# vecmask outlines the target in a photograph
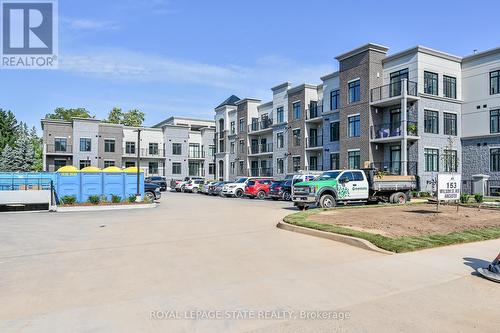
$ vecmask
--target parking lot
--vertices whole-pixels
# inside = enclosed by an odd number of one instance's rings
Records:
[[[498,331],[500,324],[498,313],[498,285],[472,275],[473,268],[488,263],[498,252],[500,240],[466,244],[404,254],[388,255],[368,251],[327,240],[277,229],[275,225],[284,216],[295,211],[290,202],[210,197],[198,194],[165,193],[156,209],[76,213],[4,213],[0,215],[0,332],[137,331],[203,332],[240,331],[331,331],[338,329],[349,331],[401,331],[411,327],[416,331],[466,331],[474,328],[486,331]],[[230,318],[205,320],[152,318],[152,312],[196,310],[225,310],[347,311],[351,319],[342,320],[299,320],[295,318],[240,320]]]

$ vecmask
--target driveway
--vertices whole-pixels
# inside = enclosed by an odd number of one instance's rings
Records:
[[[499,302],[499,285],[471,275],[473,268],[493,258],[500,250],[500,240],[446,247],[398,255],[385,255],[318,238],[277,229],[275,225],[283,216],[291,212],[289,203],[243,199],[226,199],[192,194],[166,193],[156,209],[86,213],[1,213],[0,218],[0,332],[133,332],[156,331],[160,332],[285,331],[299,332],[324,331],[422,331],[456,332],[475,329],[485,332],[500,331]],[[344,320],[301,320],[291,317],[234,320],[239,316],[259,313],[264,314],[302,313],[345,314],[351,317]],[[215,313],[225,315],[222,319],[187,319]],[[200,310],[194,314],[186,310]]]

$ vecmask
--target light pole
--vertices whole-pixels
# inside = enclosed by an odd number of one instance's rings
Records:
[[[137,202],[141,202],[142,200],[140,189],[140,139],[141,129],[137,129],[136,131],[138,135],[137,136],[137,162],[136,160],[137,168],[137,185],[136,200]]]

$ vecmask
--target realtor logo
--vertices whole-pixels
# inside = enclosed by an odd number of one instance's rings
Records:
[[[57,4],[56,0],[33,0],[29,1],[15,0],[3,0],[1,3],[1,12],[0,16],[2,20],[1,29],[1,68],[30,69],[46,69],[57,68],[58,63],[57,50]]]

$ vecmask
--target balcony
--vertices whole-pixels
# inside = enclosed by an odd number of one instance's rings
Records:
[[[376,171],[380,171],[385,173],[389,175],[402,175],[402,168],[403,162],[399,161],[388,161],[384,162],[372,162],[370,166],[376,170]],[[407,175],[417,175],[418,171],[418,162],[414,161],[407,161]]]
[[[273,150],[273,144],[271,143],[265,143],[267,144],[251,145],[249,148],[249,155],[272,154]]]
[[[140,151],[140,157],[143,158],[164,158],[165,156],[165,150],[163,149],[157,149],[141,148]],[[123,156],[126,157],[133,157],[133,158],[137,157],[137,149],[131,149],[127,150],[124,146],[123,151]]]
[[[250,168],[250,173],[251,177],[272,177],[273,175],[273,168],[252,168],[251,170]]]
[[[306,170],[309,171],[323,171],[323,166],[320,164],[316,164],[318,165],[312,165],[306,166]]]
[[[321,105],[317,105],[311,104],[309,107],[309,109],[305,110],[306,116],[306,121],[322,121],[322,118],[321,118],[323,110],[323,106]]]
[[[370,139],[375,142],[390,142],[394,141],[401,140],[403,133],[403,122],[398,123],[387,123],[376,125],[372,125],[370,128]],[[407,139],[418,139],[418,123],[409,121],[407,123]]]
[[[203,151],[190,151],[188,155],[188,158],[193,159],[204,159],[205,157],[205,152]]]
[[[72,154],[72,145],[51,144],[47,144],[46,147],[46,154],[59,154],[63,155],[68,154]]]
[[[401,81],[388,84],[371,89],[371,105],[378,106],[387,106],[395,104],[403,95],[403,82],[406,82],[407,87],[407,96],[408,100],[417,100],[418,98],[417,82],[411,81]]]
[[[309,149],[322,149],[323,145],[323,137],[320,135],[316,136],[315,136],[307,138],[306,143],[306,148]]]
[[[272,130],[272,128],[271,126],[273,123],[271,118],[267,118],[267,119],[260,121],[256,122],[252,122],[249,126],[248,124],[248,132],[250,133],[267,131],[268,130]]]

